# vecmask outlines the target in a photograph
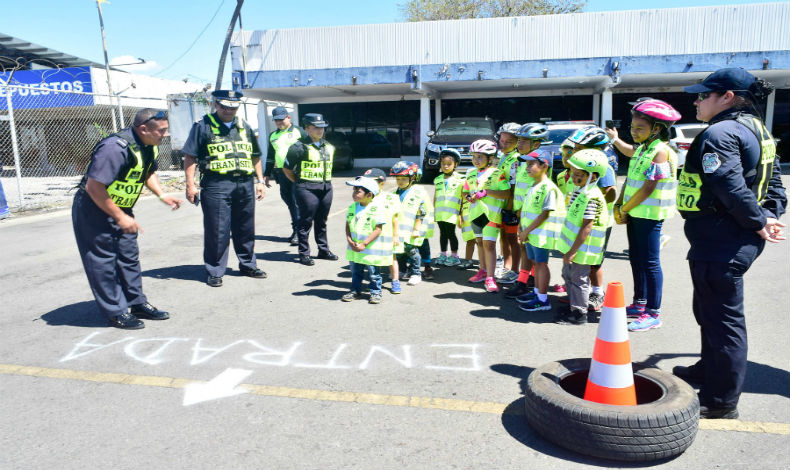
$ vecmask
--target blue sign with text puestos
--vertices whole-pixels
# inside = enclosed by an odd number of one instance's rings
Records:
[[[33,70],[23,70],[0,73],[0,109],[4,110],[8,109],[7,98],[10,95],[13,109],[26,109],[81,106],[92,106],[94,102],[92,93],[92,87],[90,67],[74,67],[72,68]]]

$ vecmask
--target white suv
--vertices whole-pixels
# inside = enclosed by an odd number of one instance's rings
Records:
[[[677,124],[670,127],[669,132],[670,139],[669,142],[670,146],[676,151],[678,159],[678,169],[683,168],[685,163],[686,155],[691,143],[698,134],[699,134],[709,126],[703,123],[697,123],[693,124]]]

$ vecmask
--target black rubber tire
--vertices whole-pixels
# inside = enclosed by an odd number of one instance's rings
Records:
[[[688,384],[672,375],[655,368],[640,369],[635,365],[635,375],[652,382],[660,387],[661,397],[651,402],[634,406],[618,406],[601,404],[584,400],[564,390],[560,385],[560,380],[574,373],[589,371],[590,359],[570,359],[546,364],[532,372],[528,378],[526,390],[526,419],[531,428],[544,438],[562,447],[582,454],[606,459],[624,461],[649,461],[669,458],[679,455],[691,445],[697,433],[699,420],[699,403],[696,393]]]

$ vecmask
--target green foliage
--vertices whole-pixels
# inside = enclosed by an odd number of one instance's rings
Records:
[[[542,15],[581,12],[582,8],[586,5],[586,1],[561,0],[409,0],[398,5],[404,20],[409,21],[426,21],[460,19]]]

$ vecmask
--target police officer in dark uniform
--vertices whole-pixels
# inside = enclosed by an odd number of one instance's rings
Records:
[[[294,190],[299,216],[297,226],[299,262],[308,266],[314,265],[314,259],[310,256],[309,237],[311,226],[315,226],[315,239],[318,249],[317,259],[337,260],[338,256],[330,251],[327,239],[327,221],[333,197],[333,191],[331,182],[333,159],[335,148],[324,140],[325,129],[328,125],[321,114],[309,113],[302,118],[308,136],[299,140],[289,148],[283,168],[284,175],[296,185]]]
[[[297,206],[294,195],[294,186],[290,179],[285,177],[282,170],[287,152],[291,145],[298,140],[307,136],[304,130],[291,122],[291,118],[285,107],[279,106],[272,111],[272,116],[277,129],[269,134],[269,143],[264,174],[264,181],[267,187],[271,187],[269,177],[273,177],[279,186],[281,198],[286,204],[290,213],[292,232],[288,240],[292,246],[298,245],[298,239],[296,225],[299,219]]]
[[[775,142],[758,115],[756,104],[772,92],[773,87],[740,68],[728,68],[716,71],[699,84],[684,88],[687,93],[699,93],[695,103],[698,120],[711,124],[691,144],[678,186],[677,207],[685,221],[685,233],[690,243],[688,257],[693,285],[693,311],[701,333],[701,360],[690,367],[678,366],[673,369],[673,374],[699,385],[700,413],[701,418],[738,418],[737,405],[744,381],[747,364],[747,340],[743,298],[743,276],[768,242],[784,241],[783,224],[777,220],[785,211],[786,197],[780,178],[779,161],[775,153]]]
[[[207,285],[214,287],[221,287],[227,266],[230,239],[233,238],[234,249],[239,260],[239,269],[242,275],[257,278],[266,278],[266,273],[257,267],[254,251],[255,233],[254,222],[255,200],[261,200],[265,194],[260,157],[261,153],[254,132],[246,122],[236,116],[242,93],[231,90],[217,90],[213,92],[215,112],[207,115],[193,125],[183,149],[185,155],[186,195],[189,201],[196,204],[202,201],[204,232],[204,261],[207,272]],[[195,170],[197,166],[201,172],[201,190],[199,199],[195,184]]]
[[[169,314],[151,305],[143,293],[137,236],[140,227],[135,218],[132,209],[145,185],[166,204],[177,210],[183,201],[170,196],[164,196],[156,174],[157,166],[158,146],[167,135],[168,125],[166,113],[152,109],[143,109],[136,114],[132,126],[101,140],[94,148],[88,168],[80,183],[73,202],[72,213],[73,226],[78,248],[89,283],[100,311],[109,318],[110,325],[124,329],[141,329],[145,324],[139,319],[164,320],[169,318]]]

